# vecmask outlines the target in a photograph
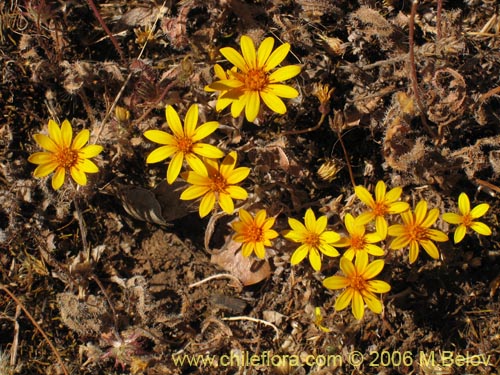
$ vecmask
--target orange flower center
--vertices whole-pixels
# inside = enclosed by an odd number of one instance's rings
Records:
[[[78,151],[73,150],[69,148],[62,148],[56,155],[55,153],[55,157],[59,166],[67,169],[72,167],[76,165],[78,161],[79,156]]]
[[[422,227],[419,225],[409,224],[411,225],[407,225],[407,233],[411,240],[418,241],[416,242],[427,239],[428,235],[427,234],[427,228]]]
[[[319,247],[320,243],[320,236],[317,234],[309,231],[305,238],[304,243],[312,247],[317,248]]]
[[[179,150],[185,154],[190,153],[192,152],[192,148],[193,144],[192,139],[188,137],[177,138],[177,146]]]
[[[261,69],[252,69],[247,72],[244,77],[244,81],[245,87],[250,91],[262,91],[269,83],[268,75]]]
[[[256,243],[265,241],[264,240],[263,231],[261,227],[259,227],[254,224],[252,224],[252,225],[248,227],[245,234],[247,238],[247,242]]]
[[[462,224],[467,227],[470,227],[472,225],[473,221],[473,219],[470,214],[469,214],[462,216]]]
[[[367,283],[365,279],[360,275],[357,274],[357,272],[354,276],[350,277],[349,282],[350,280],[350,286],[354,289],[358,290],[359,291],[367,289]]]
[[[388,213],[388,209],[387,205],[383,202],[376,202],[373,208],[373,214],[376,216],[383,216],[387,214]]]
[[[227,182],[226,178],[219,173],[214,174],[211,178],[210,190],[214,192],[225,192],[225,190],[227,186]]]
[[[352,235],[351,238],[351,246],[354,250],[358,251],[359,250],[363,250],[366,244],[366,242],[364,236],[354,235]]]

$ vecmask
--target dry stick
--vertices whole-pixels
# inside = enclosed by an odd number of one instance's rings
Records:
[[[437,11],[436,20],[437,36],[437,40],[438,42],[441,38],[442,34],[441,26],[442,14],[442,0],[437,0]]]
[[[94,14],[101,26],[109,37],[112,43],[119,54],[122,61],[123,63],[125,60],[125,56],[122,50],[117,41],[105,23],[93,1],[94,0],[87,0],[88,3]]]
[[[309,132],[314,131],[320,128],[320,127],[324,121],[325,117],[326,119],[326,114],[322,114],[320,119],[316,125],[312,127],[306,129],[294,130],[286,131],[281,133],[282,136],[288,135],[292,135],[301,134]]]
[[[342,135],[339,130],[338,132],[337,130],[337,135],[340,143],[343,150],[344,156],[347,166],[351,183],[354,189],[356,185],[350,161],[348,152],[342,139]]]
[[[415,24],[415,20],[416,12],[418,4],[418,0],[413,0],[412,3],[410,19],[409,26],[409,52],[410,74],[412,83],[412,87],[416,101],[421,113],[420,114],[421,120],[424,127],[431,137],[435,139],[437,138],[435,133],[429,126],[426,119],[424,111],[424,107],[420,97],[418,85],[418,81],[417,77],[415,59],[415,53],[414,49],[415,47],[414,40]]]
[[[8,289],[4,285],[0,284],[0,290],[2,290],[22,309],[25,314],[35,327],[40,333],[48,344],[53,352],[63,371],[65,375],[69,375],[69,373],[65,366],[61,357],[58,351],[52,343],[49,338],[45,332],[29,312],[21,301]]]

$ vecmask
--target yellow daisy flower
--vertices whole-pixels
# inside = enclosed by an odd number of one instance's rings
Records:
[[[489,210],[489,206],[486,202],[478,205],[471,210],[469,198],[465,193],[461,193],[458,200],[458,205],[459,213],[443,213],[443,220],[451,224],[458,224],[454,234],[454,244],[459,243],[464,238],[468,228],[469,228],[482,235],[491,235],[492,233],[491,229],[485,224],[474,220],[481,217]]]
[[[180,196],[180,200],[191,200],[203,196],[200,203],[199,211],[200,217],[204,217],[212,211],[217,201],[223,211],[229,214],[233,214],[234,208],[233,199],[245,200],[248,196],[247,191],[236,185],[245,179],[250,172],[250,168],[246,167],[235,168],[237,158],[237,154],[233,151],[225,157],[220,165],[215,160],[204,158],[204,164],[200,166],[195,163],[192,171],[182,173],[182,177],[191,185]]]
[[[327,216],[321,216],[316,220],[313,210],[310,207],[305,214],[304,221],[305,225],[293,218],[289,218],[288,222],[292,230],[285,231],[284,237],[288,239],[301,244],[293,253],[291,259],[291,265],[297,265],[307,256],[309,256],[309,262],[315,271],[321,270],[321,258],[320,253],[330,257],[335,257],[341,255],[331,244],[340,240],[340,235],[333,231],[326,230],[327,224]]]
[[[345,226],[348,233],[348,237],[343,237],[333,245],[337,247],[348,247],[343,256],[352,261],[356,257],[364,257],[368,260],[368,254],[376,256],[384,256],[384,249],[374,244],[382,240],[381,236],[378,232],[372,233],[366,233],[364,225],[357,218],[355,219],[351,214],[347,213],[344,219]]]
[[[231,99],[231,113],[233,117],[238,117],[245,108],[246,119],[252,123],[257,117],[260,107],[261,99],[267,107],[279,114],[286,113],[286,107],[281,98],[296,98],[299,94],[297,90],[287,85],[279,83],[294,77],[300,73],[301,69],[299,65],[290,65],[278,68],[274,72],[270,72],[285,59],[290,49],[290,43],[284,43],[273,52],[274,40],[271,36],[265,39],[260,45],[257,51],[251,38],[247,36],[242,36],[240,42],[242,54],[230,47],[220,49],[221,54],[236,67],[237,71],[231,70],[227,72],[228,77],[224,78],[225,72],[217,67],[216,76],[220,79],[207,86],[208,90],[223,91],[218,100]],[[224,107],[230,104],[226,101],[219,107]]]
[[[164,145],[150,152],[145,163],[156,163],[172,157],[167,170],[167,181],[170,185],[175,181],[181,170],[184,158],[192,169],[203,169],[203,163],[199,156],[216,159],[224,156],[223,152],[213,145],[199,142],[217,129],[219,125],[216,121],[207,122],[197,127],[199,110],[197,104],[193,104],[187,111],[183,128],[179,116],[173,107],[169,105],[166,106],[166,117],[167,123],[173,134],[168,133],[160,130],[149,130],[143,133],[148,140]]]
[[[433,259],[439,259],[439,252],[436,246],[432,241],[443,242],[448,241],[448,236],[440,230],[430,228],[436,221],[439,215],[439,211],[437,208],[431,209],[427,214],[427,202],[422,200],[416,205],[414,213],[409,210],[400,214],[404,224],[397,224],[393,225],[388,228],[388,234],[395,237],[390,244],[390,248],[394,250],[401,249],[409,245],[410,249],[409,256],[410,263],[414,263],[418,257],[420,245]]]
[[[375,188],[375,199],[364,186],[355,186],[355,195],[364,203],[368,206],[369,210],[356,217],[363,225],[375,220],[376,230],[383,241],[387,236],[387,232],[388,226],[386,218],[387,214],[398,214],[408,210],[409,208],[409,203],[398,201],[402,193],[402,187],[395,187],[386,193],[386,184],[382,181],[378,181]]]
[[[380,314],[383,307],[381,301],[376,297],[374,293],[385,293],[389,292],[391,288],[388,283],[380,280],[371,280],[381,272],[384,266],[384,260],[378,260],[368,263],[368,257],[356,257],[355,263],[343,256],[340,260],[340,269],[346,276],[334,275],[323,280],[323,286],[329,289],[345,289],[337,298],[334,307],[338,312],[344,309],[352,302],[352,313],[356,319],[360,320],[364,317],[365,303],[369,309],[375,313]]]
[[[102,152],[103,147],[99,145],[85,145],[88,143],[90,136],[89,130],[84,129],[76,135],[74,139],[71,125],[68,120],[64,120],[60,128],[54,120],[49,120],[48,127],[49,136],[42,134],[35,134],[34,139],[41,147],[47,151],[35,153],[28,157],[28,161],[38,165],[33,174],[38,178],[44,177],[55,171],[52,181],[52,186],[54,190],[58,190],[64,183],[67,170],[75,182],[82,186],[87,184],[87,180],[86,173],[98,173],[98,168],[90,159]]]
[[[275,222],[275,218],[273,217],[266,218],[267,214],[266,209],[259,210],[254,217],[244,209],[239,209],[239,216],[240,220],[232,223],[232,228],[237,233],[233,236],[233,240],[236,242],[242,243],[242,256],[247,257],[254,251],[257,257],[263,259],[265,256],[265,247],[273,246],[270,240],[277,237],[278,233],[271,229]]]

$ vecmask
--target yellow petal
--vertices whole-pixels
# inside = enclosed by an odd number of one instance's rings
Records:
[[[86,129],[84,129],[78,133],[73,140],[71,147],[74,150],[79,150],[83,148],[88,142],[90,137],[90,131]]]
[[[428,254],[430,256],[434,259],[439,259],[439,252],[436,246],[432,241],[428,240],[422,240],[421,239],[420,244]]]
[[[54,154],[49,152],[38,152],[33,154],[28,157],[28,161],[34,164],[49,164],[53,162],[57,164],[57,160],[55,158]]]
[[[340,260],[340,268],[344,274],[348,277],[349,277],[356,274],[356,270],[352,262],[346,258],[344,257],[343,256]]]
[[[54,174],[54,175],[52,178],[52,186],[54,190],[58,190],[63,184],[65,180],[65,169],[60,167],[59,167]]]
[[[325,288],[334,290],[341,289],[345,288],[350,285],[350,281],[345,277],[341,276],[330,276],[332,277],[328,277],[323,280],[323,285]]]
[[[239,211],[239,217],[242,222],[248,226],[252,226],[254,222],[254,220],[251,214],[246,210],[242,208]]]
[[[395,187],[385,194],[385,200],[390,203],[393,202],[397,201],[401,196],[403,191],[401,187]]]
[[[185,172],[181,175],[186,181],[187,182],[192,185],[197,185],[204,186],[208,187],[212,182],[209,177],[200,174],[194,171],[188,171],[190,172]]]
[[[386,293],[390,291],[391,290],[391,286],[386,282],[379,280],[370,280],[368,281],[367,282],[367,290],[371,292],[378,293]]]
[[[312,267],[315,271],[319,271],[321,268],[321,257],[317,249],[313,248],[310,248],[309,253],[309,261]]]
[[[270,83],[276,83],[285,81],[294,77],[299,74],[301,70],[300,66],[296,65],[289,65],[280,68],[270,74],[269,78],[268,78]]]
[[[195,131],[198,121],[198,115],[199,111],[198,106],[197,104],[192,104],[189,108],[186,114],[184,121],[184,132],[186,137],[191,138],[192,138],[195,133]]]
[[[419,245],[417,241],[411,241],[410,243],[409,256],[409,260],[410,264],[414,263],[417,259],[419,254]]]
[[[240,44],[243,57],[247,65],[250,69],[256,69],[256,52],[254,44],[251,38],[245,35],[243,35],[240,40]]]
[[[242,187],[236,186],[230,186],[226,187],[226,189],[227,193],[234,199],[242,200],[246,200],[248,197],[248,192],[244,189]]]
[[[454,235],[454,243],[456,244],[462,241],[466,234],[467,228],[466,229],[465,225],[459,225],[456,229]]]
[[[264,90],[266,92],[267,92],[271,93],[279,97],[286,98],[295,98],[299,96],[299,92],[295,89],[290,86],[282,84],[268,84]]]
[[[206,194],[205,194],[200,203],[199,212],[201,218],[202,218],[208,215],[213,209],[215,205],[216,198],[214,193],[210,191]]]
[[[265,248],[262,242],[256,242],[254,246],[254,251],[256,255],[258,258],[263,259],[265,258]]]
[[[192,200],[197,198],[207,193],[207,192],[211,190],[206,186],[189,186],[189,187],[185,189],[182,193],[180,197],[181,200]]]
[[[292,266],[296,265],[303,261],[308,254],[309,252],[309,247],[306,245],[301,245],[293,253],[290,261]]]
[[[324,232],[327,226],[327,216],[320,216],[316,221],[316,223],[314,227],[313,228],[313,232],[319,235]]]
[[[289,226],[293,229],[293,231],[298,233],[299,234],[307,234],[308,232],[308,231],[304,225],[299,221],[293,218],[288,218],[288,222]]]
[[[481,222],[473,222],[471,225],[471,229],[472,229],[479,234],[484,235],[491,235],[492,233],[491,229],[485,224]]]
[[[314,231],[316,224],[316,219],[313,210],[310,208],[308,208],[305,214],[304,219],[305,226],[309,232],[314,232]]]
[[[390,203],[388,207],[388,213],[392,214],[396,214],[404,212],[408,210],[409,210],[409,204],[406,202],[392,202],[394,203]]]
[[[182,152],[177,152],[172,158],[171,162],[169,164],[167,171],[167,183],[172,184],[177,178],[178,177],[183,164],[184,156]]]
[[[445,213],[442,215],[442,219],[447,222],[451,224],[461,224],[463,220],[463,218],[462,216],[455,213]]]
[[[470,213],[470,202],[468,196],[464,193],[459,194],[458,203],[459,210],[462,215],[466,215]]]
[[[255,217],[254,221],[256,226],[260,228],[262,227],[266,219],[267,214],[265,209],[260,209],[262,210],[259,210],[255,216]]]
[[[251,169],[247,167],[240,167],[235,169],[225,178],[227,178],[227,182],[229,185],[233,185],[239,183],[249,176],[249,172],[250,174]]]
[[[72,128],[70,123],[67,119],[65,120],[64,120],[61,126],[61,134],[62,144],[63,144],[65,148],[69,148],[72,142],[73,133]]]
[[[148,130],[144,132],[144,136],[149,140],[159,144],[168,145],[173,145],[171,146],[177,145],[177,141],[173,135],[172,137],[172,134],[165,132],[161,130]]]
[[[274,38],[270,37],[264,39],[260,45],[257,52],[257,68],[263,68],[273,49],[274,45]]]
[[[234,210],[234,203],[230,195],[225,193],[220,192],[222,193],[219,193],[219,205],[223,211],[227,213],[228,214],[232,214]]]
[[[323,241],[328,244],[331,244],[336,242],[340,240],[341,238],[340,234],[336,233],[338,232],[330,231],[324,231],[322,234],[321,232],[320,239]]]
[[[340,311],[344,309],[351,303],[353,296],[354,292],[352,288],[349,287],[338,296],[335,302],[334,306],[335,310]]]
[[[428,228],[434,224],[438,218],[440,213],[438,208],[432,208],[428,213],[426,219],[421,222],[421,226],[425,228]]]
[[[59,147],[63,147],[63,141],[60,127],[59,126],[55,121],[49,119],[48,128],[50,138],[54,141],[55,145],[56,143]]]
[[[270,92],[261,91],[260,96],[265,105],[274,112],[279,114],[283,114],[286,113],[286,107],[282,100],[277,96],[274,93]]]
[[[275,49],[266,61],[264,68],[266,72],[271,70],[280,64],[286,57],[289,52],[290,48],[290,44],[289,43],[285,43]]]
[[[361,320],[363,317],[365,308],[363,299],[360,293],[360,292],[355,290],[354,292],[353,290],[352,307],[352,312],[354,316],[357,320]]]
[[[340,255],[338,251],[332,246],[328,244],[323,244],[319,245],[319,251],[325,255],[329,257],[336,257]]]
[[[183,138],[184,136],[184,131],[182,127],[181,121],[178,114],[175,110],[171,105],[167,105],[165,111],[167,124],[174,134],[176,138]]]
[[[382,304],[379,299],[375,297],[372,293],[366,291],[362,291],[362,296],[364,301],[369,309],[373,312],[379,314],[381,313],[383,308]]]
[[[236,151],[231,151],[222,161],[221,165],[220,166],[220,174],[226,178],[227,179],[232,173],[236,164],[237,160],[237,155]]]
[[[355,195],[366,205],[371,208],[373,208],[375,204],[375,202],[371,194],[370,193],[364,186],[359,185],[355,187],[354,192],[355,190]]]
[[[79,154],[82,158],[86,158],[86,159],[95,157],[96,156],[103,151],[103,147],[99,145],[89,145],[85,147],[81,149],[80,148]]]
[[[34,177],[39,178],[44,177],[48,175],[54,171],[59,165],[58,162],[54,161],[49,163],[39,165],[35,170],[33,173]]]
[[[85,173],[80,169],[76,167],[71,167],[70,170],[70,174],[74,181],[78,184],[82,186],[85,186],[87,183],[87,178]]]
[[[240,116],[241,113],[245,107],[246,103],[247,103],[248,97],[247,95],[243,95],[237,99],[233,100],[232,104],[231,105],[231,113],[232,117],[236,118]]]
[[[375,190],[375,201],[377,202],[381,202],[385,201],[386,190],[386,186],[384,182],[381,180],[379,180],[376,185]]]
[[[33,136],[36,142],[44,149],[48,151],[53,153],[57,153],[59,151],[59,147],[54,143],[54,141],[47,136],[43,134],[35,134]]]
[[[376,233],[380,236],[380,240],[384,240],[387,236],[388,230],[388,225],[386,219],[382,216],[377,216],[375,220],[376,229]]]
[[[421,200],[417,205],[415,209],[415,223],[420,224],[423,222],[426,217],[427,209],[427,203],[425,200]]]
[[[151,152],[148,156],[146,160],[146,163],[150,164],[151,163],[156,163],[164,160],[170,157],[175,153],[178,151],[177,147],[170,145],[166,145],[157,148]]]
[[[355,233],[356,229],[355,224],[355,220],[353,216],[349,213],[347,213],[344,218],[344,223],[346,228],[349,233],[350,234],[351,234]]]
[[[91,160],[87,159],[83,159],[78,163],[78,167],[85,173],[96,173],[100,170],[99,169],[96,164],[94,164]]]
[[[427,232],[427,236],[430,240],[438,242],[443,242],[448,241],[448,237],[444,232],[434,229],[428,229]]]
[[[231,63],[244,73],[246,73],[249,69],[243,56],[233,48],[231,47],[225,47],[220,49],[220,53]]]
[[[490,206],[486,203],[483,203],[478,205],[471,210],[470,215],[472,219],[476,219],[481,217],[486,214],[486,213],[489,209]]]
[[[253,242],[251,243],[244,243],[242,247],[242,254],[245,258],[246,257],[250,256],[254,249],[254,244]]]
[[[374,278],[376,276],[383,270],[384,266],[384,260],[378,259],[368,264],[362,273],[362,277],[366,280]]]
[[[405,235],[401,235],[393,239],[391,243],[390,244],[390,249],[396,250],[401,249],[405,247],[409,244],[411,240],[409,236]]]
[[[380,247],[376,245],[370,244],[366,244],[365,247],[366,252],[372,255],[377,256],[384,256],[385,253],[383,249]]]
[[[248,97],[245,109],[245,114],[247,121],[252,122],[257,118],[260,108],[260,99],[259,92],[255,91],[248,91],[247,96],[248,94]]]
[[[197,142],[200,140],[205,138],[211,134],[218,129],[219,125],[220,124],[216,121],[212,121],[205,123],[198,127],[195,131],[191,138],[193,142]]]

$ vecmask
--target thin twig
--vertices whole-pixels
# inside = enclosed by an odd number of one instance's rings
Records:
[[[442,21],[442,9],[443,1],[441,0],[437,0],[437,12],[436,19],[437,37],[437,41],[441,41],[442,31],[441,25]]]
[[[351,183],[354,189],[356,187],[356,183],[354,177],[351,164],[350,162],[350,158],[342,138],[342,135],[338,130],[337,135],[340,143],[343,150],[344,156],[348,170],[349,175]]]
[[[243,287],[240,280],[233,275],[231,274],[216,274],[194,283],[191,284],[187,287],[192,288],[201,285],[205,283],[214,279],[224,278],[228,278],[234,280],[237,284],[239,288],[240,289],[244,288]]]
[[[283,132],[280,134],[281,136],[290,135],[294,135],[306,133],[314,131],[320,128],[326,117],[326,114],[322,114],[320,119],[316,125],[312,127],[305,129],[295,130],[291,130]]]
[[[30,313],[21,301],[5,286],[0,284],[0,290],[2,290],[20,307],[31,322],[34,326],[40,333],[48,344],[56,357],[57,360],[61,367],[64,374],[69,375],[69,373],[65,366],[63,361],[58,351],[53,344],[45,332]]]
[[[276,334],[276,336],[274,340],[278,339],[280,335],[278,328],[273,324],[267,321],[260,319],[254,318],[247,316],[237,316],[233,317],[229,317],[220,319],[226,321],[231,321],[246,320],[254,322],[261,323],[267,326],[269,326],[273,328]]]
[[[122,61],[123,62],[125,62],[125,56],[122,49],[121,48],[116,39],[111,32],[104,21],[97,8],[93,0],[87,0],[88,3],[98,21],[103,29],[109,37],[112,43],[119,54]]]
[[[430,128],[428,124],[425,116],[425,112],[423,104],[421,100],[418,85],[418,81],[416,69],[415,58],[415,43],[414,39],[415,29],[415,20],[416,12],[418,4],[418,0],[413,0],[412,3],[410,18],[409,23],[409,53],[410,75],[411,79],[412,87],[417,104],[420,110],[420,115],[422,123],[425,129],[429,134],[432,138],[437,139],[435,132]]]

